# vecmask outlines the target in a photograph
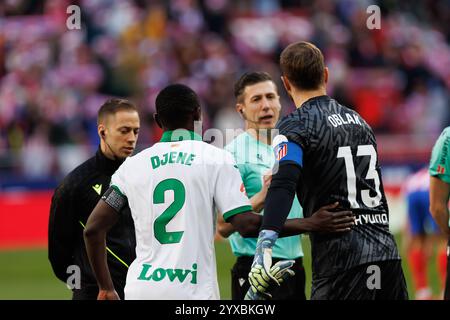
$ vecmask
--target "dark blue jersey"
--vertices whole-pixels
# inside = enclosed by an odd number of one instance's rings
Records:
[[[389,209],[384,192],[378,159],[376,139],[369,125],[354,111],[341,105],[326,95],[309,99],[301,107],[282,119],[277,126],[280,131],[289,141],[298,144],[302,150],[302,160],[299,164],[301,172],[296,192],[304,211],[304,216],[308,217],[321,207],[338,201],[343,209],[351,209],[356,216],[356,224],[349,233],[338,234],[320,234],[314,233],[310,235],[312,247],[313,269],[314,278],[338,273],[355,266],[370,262],[399,259],[398,253],[393,235],[389,232]]]

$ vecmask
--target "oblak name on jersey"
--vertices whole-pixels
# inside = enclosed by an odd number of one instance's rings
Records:
[[[343,118],[341,114],[333,114],[329,116],[327,118],[331,125],[336,128],[337,127],[342,125],[353,124],[361,125],[362,127],[362,124],[359,118],[356,114],[345,113],[345,115],[346,119]]]

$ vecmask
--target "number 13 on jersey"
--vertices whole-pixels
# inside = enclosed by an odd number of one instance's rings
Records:
[[[370,190],[368,189],[361,190],[361,198],[364,205],[370,208],[379,206],[382,198],[380,187],[380,178],[376,169],[377,154],[373,145],[358,145],[356,157],[365,156],[370,156],[369,166],[365,180],[374,180],[374,185],[376,193],[376,196],[372,197],[370,195]],[[354,161],[350,146],[346,146],[338,148],[337,158],[344,158],[346,170],[347,180],[348,199],[351,208],[360,208],[360,205],[357,200],[357,188]]]

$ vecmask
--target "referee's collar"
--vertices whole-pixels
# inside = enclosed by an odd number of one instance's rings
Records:
[[[104,154],[101,150],[101,149],[100,145],[96,153],[96,160],[100,170],[107,173],[107,174],[112,175],[120,166],[124,161],[126,159],[110,159],[104,155]]]
[[[185,129],[177,129],[173,131],[167,131],[163,132],[163,134],[160,140],[160,142],[173,142],[178,141],[191,140],[202,141],[202,137],[198,134],[192,131]]]

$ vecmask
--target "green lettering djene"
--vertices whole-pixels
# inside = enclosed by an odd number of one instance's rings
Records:
[[[190,166],[191,165],[193,160],[194,160],[195,156],[195,154],[190,154],[189,158],[188,159],[185,164]]]
[[[151,160],[152,168],[154,169],[158,168],[160,165],[160,160],[158,156],[153,156],[152,158],[151,156]]]
[[[166,165],[168,162],[168,155],[167,153],[163,155],[163,158],[165,158],[161,161],[161,165]]]
[[[175,156],[177,152],[170,152],[169,161],[169,163],[174,163],[175,161]]]
[[[187,154],[188,153],[181,152],[177,154],[179,155],[178,156],[176,162],[177,163],[179,163],[184,164],[186,160]]]
[[[189,154],[182,152],[170,152],[164,154],[160,156],[155,156],[151,157],[152,168],[155,169],[161,166],[165,166],[165,165],[178,163],[181,164],[191,166],[193,161],[194,160],[196,155],[194,154]]]

